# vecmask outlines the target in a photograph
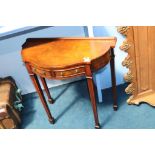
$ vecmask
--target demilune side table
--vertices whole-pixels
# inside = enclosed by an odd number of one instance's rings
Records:
[[[83,37],[84,38],[30,38],[26,40],[22,47],[22,53],[21,51],[22,58],[26,66],[28,72],[36,90],[40,98],[44,108],[46,112],[50,123],[54,124],[55,121],[49,109],[44,95],[39,82],[38,77],[40,77],[41,82],[47,95],[49,103],[55,103],[51,96],[45,80],[46,79],[56,79],[60,80],[78,77],[81,76],[85,76],[87,80],[90,97],[94,116],[95,122],[95,128],[100,128],[98,117],[97,107],[95,99],[94,87],[93,80],[93,72],[94,72],[106,66],[110,61],[113,96],[114,101],[113,106],[114,110],[117,110],[116,86],[115,71],[114,56],[114,52],[113,48],[115,47],[116,42],[116,38],[114,37],[87,38]]]

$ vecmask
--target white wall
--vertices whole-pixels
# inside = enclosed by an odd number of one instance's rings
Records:
[[[119,47],[122,43],[124,39],[124,37],[120,34],[117,31],[116,27],[114,26],[94,26],[93,29],[94,35],[95,37],[112,36],[116,36],[117,38],[117,43],[115,49],[114,48],[115,54],[115,63],[116,73],[116,77],[117,85],[121,84],[125,82],[123,78],[125,73],[127,73],[127,69],[126,68],[122,66],[122,62],[126,56],[127,54],[119,49]],[[101,83],[100,84],[102,89],[106,88],[111,87],[111,79],[110,70],[110,66],[109,64],[106,68],[98,72]]]
[[[0,77],[3,77],[11,75],[15,80],[16,80],[17,84],[24,94],[28,93],[33,92],[35,91],[24,65],[23,65],[20,53],[22,44],[25,42],[26,38],[33,37],[60,37],[79,36],[85,36],[83,27],[79,27],[73,26],[70,27],[68,26],[64,27],[52,27],[45,29],[37,31],[19,36],[4,40],[0,41]],[[50,87],[53,86],[68,82],[67,80],[63,81],[55,81],[51,80],[53,81],[48,81],[48,83]]]

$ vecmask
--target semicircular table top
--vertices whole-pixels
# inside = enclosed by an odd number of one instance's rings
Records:
[[[105,54],[110,48],[114,48],[116,43],[116,38],[114,37],[98,37],[96,38],[33,38],[27,39],[25,43],[23,45],[22,53],[22,57],[24,62],[28,62],[40,67],[45,68],[57,67],[62,67],[75,64],[83,64],[87,62],[97,58]]]

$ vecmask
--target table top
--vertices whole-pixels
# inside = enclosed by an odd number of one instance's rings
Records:
[[[114,37],[102,37],[88,38],[84,37],[82,38],[31,38],[26,40],[22,47],[23,47],[21,54],[22,54],[23,61],[26,62],[33,64],[36,66],[44,68],[59,68],[76,64],[82,64],[89,63],[93,60],[101,56],[102,56],[108,52],[110,48],[114,48],[116,43],[116,38]]]

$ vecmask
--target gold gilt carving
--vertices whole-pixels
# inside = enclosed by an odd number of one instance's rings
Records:
[[[117,31],[123,35],[125,36],[125,40],[123,42],[120,47],[120,49],[127,52],[128,54],[127,56],[122,63],[122,65],[128,68],[128,73],[126,73],[124,77],[125,81],[129,82],[130,83],[126,89],[125,90],[126,93],[131,95],[127,101],[128,104],[135,104],[137,105],[143,102],[143,103],[147,103],[155,107],[155,71],[155,60],[154,62],[155,56],[155,51],[154,53],[155,45],[155,41],[154,43],[155,37],[155,26],[129,26],[131,27],[125,26],[121,26],[123,27],[117,27]]]
[[[126,93],[129,94],[133,94],[135,90],[134,85],[132,82],[131,84],[129,84],[127,88],[125,90]]]
[[[123,62],[122,61],[122,65],[128,68],[130,68],[132,64],[132,59],[131,61],[130,56],[127,56]]]
[[[128,44],[127,40],[125,40],[119,48],[124,51],[127,51],[130,47],[132,45]]]
[[[124,80],[127,82],[132,82],[133,78],[132,72],[129,70],[129,72],[124,75]]]
[[[130,48],[132,48],[128,41],[128,35],[130,28],[131,27],[125,26],[119,26],[118,28],[117,26],[117,31],[121,34],[125,36],[126,36],[126,38],[123,42],[121,46],[119,48],[123,51],[127,52],[128,54],[127,56],[122,63],[122,65],[129,69],[129,71],[124,75],[124,79],[125,81],[130,83],[126,89],[125,90],[126,93],[128,94],[132,94],[127,101],[128,104],[130,104],[133,97],[134,97],[135,87],[134,83],[133,82],[134,77],[131,70],[132,66],[133,63],[129,53]]]
[[[131,95],[127,101],[128,104],[132,104],[131,100],[135,97],[134,96],[133,94],[132,97]]]
[[[117,31],[121,34],[126,36],[129,28],[128,26],[118,26],[117,29]]]

